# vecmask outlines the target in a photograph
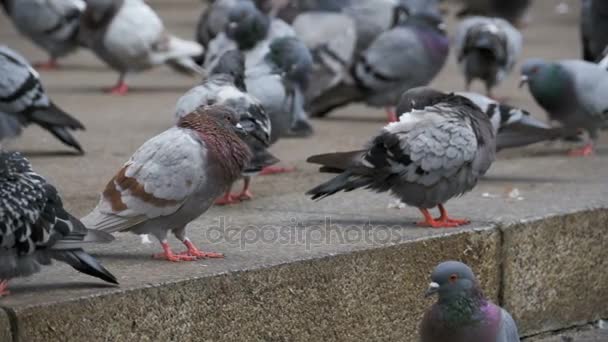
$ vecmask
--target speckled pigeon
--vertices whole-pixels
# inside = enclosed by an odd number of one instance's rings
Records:
[[[143,71],[158,65],[167,64],[178,72],[202,75],[204,71],[191,58],[203,54],[203,48],[199,43],[183,40],[170,34],[165,29],[160,17],[142,0],[86,0],[87,7],[82,16],[79,34],[79,39],[95,53],[103,61],[120,74],[116,86],[110,89],[112,94],[125,95],[128,91],[128,87],[125,81],[126,74]]]
[[[589,155],[593,153],[593,146],[598,137],[598,130],[606,125],[608,118],[608,72],[596,64],[584,61],[576,60],[546,61],[541,59],[530,59],[524,63],[521,70],[522,76],[522,85],[527,83],[530,91],[537,103],[546,110],[551,120],[557,121],[572,132],[583,129],[589,133],[590,141],[581,149],[571,151],[572,156]]]
[[[420,342],[442,342],[446,341],[455,342],[519,342],[520,340],[516,323],[508,312],[485,298],[477,280],[471,268],[461,262],[455,261],[447,261],[437,265],[431,275],[431,282],[425,296],[438,295],[438,300],[425,313],[420,325]]]
[[[65,144],[83,152],[79,142],[71,135],[70,130],[84,129],[83,125],[77,120],[59,108],[48,98],[40,81],[38,74],[21,55],[6,47],[0,45],[0,116],[6,117],[1,121],[0,140],[17,136],[21,131],[21,127],[34,123],[48,131]],[[12,116],[12,120],[5,116]]]
[[[57,59],[75,51],[78,46],[78,38],[79,18],[85,7],[84,1],[80,0],[1,0],[0,3],[13,22],[18,31],[47,52],[50,57],[48,61],[34,66],[43,69],[52,69],[57,67]]]
[[[583,51],[583,59],[592,62],[597,62],[603,57],[608,46],[608,2],[601,0],[583,0],[581,12],[581,35]]]
[[[170,261],[189,261],[207,257],[213,258],[222,257],[220,253],[202,252],[186,237],[186,225],[208,210],[217,198],[226,192],[235,181],[239,178],[252,157],[250,150],[237,133],[242,131],[237,114],[227,106],[215,105],[201,107],[180,119],[176,125],[144,143],[109,182],[103,191],[98,205],[82,221],[87,227],[111,233],[118,232],[130,232],[141,235],[146,234],[154,235],[160,242],[164,252],[155,256]],[[187,247],[187,251],[179,254],[174,253],[167,242],[167,235],[170,231]]]
[[[245,184],[240,194],[232,195],[229,190],[216,204],[223,205],[236,203],[242,200],[249,200],[253,196],[249,189],[251,177],[265,168],[280,161],[266,149],[270,146],[271,122],[262,105],[256,98],[246,92],[244,81],[244,57],[237,49],[225,53],[207,78],[200,85],[193,88],[180,98],[177,103],[175,116],[177,121],[202,105],[220,104],[229,107],[235,111],[239,117],[239,122],[248,133],[244,138],[254,156],[245,170],[244,177]]]
[[[424,216],[424,221],[420,225],[434,227],[454,227],[469,223],[468,220],[450,219],[443,205],[451,198],[469,191],[476,185],[477,181],[489,168],[494,159],[495,151],[495,139],[489,118],[476,105],[466,98],[458,95],[442,93],[429,88],[417,88],[404,93],[398,108],[402,107],[401,103],[413,103],[422,106],[423,110],[414,110],[401,116],[399,121],[390,124],[374,137],[364,150],[351,152],[326,154],[310,157],[308,162],[322,165],[321,171],[341,173],[337,176],[307,192],[314,199],[327,197],[341,191],[349,191],[360,188],[364,188],[379,192],[389,191],[407,205],[418,207]],[[440,209],[440,218],[433,218],[428,210],[436,206]]]
[[[393,108],[398,102],[401,95],[407,89],[428,84],[439,72],[446,61],[449,49],[449,41],[443,29],[444,25],[440,17],[432,14],[423,13],[410,15],[406,7],[396,6],[394,13],[393,28],[377,37],[371,45],[357,56],[351,71],[354,84],[347,84],[325,93],[308,104],[309,111],[312,116],[323,116],[333,109],[337,108],[352,102],[362,102],[375,107],[386,107],[390,122],[395,120]]]
[[[517,26],[525,26],[525,17],[532,2],[531,0],[462,0],[460,1],[464,3],[464,7],[457,13],[457,16],[477,15],[503,18]]]
[[[472,17],[466,19],[460,23],[456,34],[454,46],[456,56],[461,70],[465,77],[465,89],[469,92],[471,83],[475,78],[484,81],[487,96],[494,98],[492,89],[502,81],[512,70],[520,56],[522,49],[522,37],[520,32],[507,21],[500,18]]]
[[[50,265],[52,259],[64,262],[81,272],[117,285],[117,279],[94,258],[82,249],[84,243],[95,243],[109,242],[114,239],[110,234],[86,229],[79,220],[70,215],[64,208],[56,189],[42,177],[33,171],[28,160],[19,153],[0,151],[0,296],[8,293],[6,289],[8,280],[17,277],[25,277],[40,271],[40,265]]]

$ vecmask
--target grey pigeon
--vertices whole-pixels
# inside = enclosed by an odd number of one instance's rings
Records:
[[[40,265],[50,265],[52,259],[64,262],[81,272],[117,285],[117,279],[95,259],[82,249],[84,243],[109,242],[113,240],[112,236],[106,233],[87,230],[80,221],[68,213],[64,208],[56,189],[42,177],[33,171],[28,160],[19,153],[0,151],[0,295],[6,294],[7,280],[17,277],[25,277],[40,271]]]
[[[431,14],[410,14],[406,7],[396,6],[394,14],[393,28],[377,37],[371,45],[357,56],[351,70],[351,74],[355,84],[345,84],[341,87],[336,87],[335,91],[328,91],[308,104],[309,111],[312,116],[324,116],[332,110],[352,102],[363,102],[371,106],[387,108],[390,121],[394,120],[394,113],[392,109],[397,103],[402,93],[411,88],[426,85],[438,74],[446,61],[449,50],[449,43],[441,17]]]
[[[572,151],[571,155],[589,155],[593,153],[593,146],[598,137],[598,130],[604,126],[608,120],[608,99],[605,95],[608,91],[608,72],[596,64],[578,60],[564,60],[552,62],[539,59],[529,59],[523,65],[521,70],[522,78],[522,85],[527,82],[530,92],[536,101],[548,114],[550,119],[558,122],[573,133],[580,129],[589,133],[590,141],[581,149]]]
[[[404,203],[418,208],[424,216],[424,221],[420,225],[435,227],[454,227],[469,223],[469,221],[449,218],[443,204],[450,199],[469,191],[476,185],[477,181],[489,168],[494,159],[495,151],[495,139],[489,118],[476,105],[466,98],[458,95],[442,93],[429,88],[417,88],[404,93],[398,108],[402,108],[401,103],[419,105],[425,109],[412,111],[401,116],[399,121],[387,125],[379,134],[375,136],[364,150],[341,153],[334,153],[309,157],[308,162],[322,165],[321,171],[341,173],[338,176],[306,192],[314,199],[327,197],[341,191],[349,191],[360,188],[364,188],[379,192],[389,191]],[[433,218],[428,210],[436,206],[440,209],[440,218]]]
[[[471,83],[475,78],[484,81],[487,96],[494,98],[492,90],[498,84],[511,72],[520,56],[522,49],[522,37],[520,32],[507,21],[500,18],[472,17],[466,19],[460,23],[456,34],[454,46],[458,63],[465,77],[466,90],[469,91]]]
[[[420,342],[441,342],[445,341],[458,342],[519,342],[520,340],[516,323],[508,312],[485,298],[478,281],[470,267],[458,261],[446,261],[436,266],[431,275],[431,282],[425,296],[438,295],[438,301],[425,311],[420,326]]]
[[[244,173],[244,180],[245,184],[240,194],[232,195],[229,189],[226,193],[216,204],[223,205],[235,203],[239,201],[251,199],[253,195],[249,189],[251,177],[266,168],[280,161],[266,149],[270,146],[271,122],[261,103],[247,92],[244,82],[244,56],[237,50],[233,50],[224,54],[214,69],[210,71],[209,77],[203,81],[201,85],[195,87],[189,91],[177,101],[175,116],[177,121],[202,105],[218,104],[229,107],[237,113],[240,124],[247,133],[244,139],[254,155]]]
[[[269,51],[261,62],[247,69],[245,82],[249,93],[259,100],[266,110],[271,120],[272,125],[271,143],[276,142],[281,137],[292,135],[296,126],[300,132],[312,131],[304,107],[304,97],[303,92],[308,85],[312,69],[312,58],[308,50],[299,39],[292,37],[282,37],[274,40],[269,47]]]
[[[581,35],[583,51],[583,59],[592,62],[598,62],[604,55],[604,53],[608,46],[608,22],[608,2],[601,0],[583,0],[581,14]]]
[[[59,108],[48,98],[40,81],[38,74],[21,55],[5,46],[0,46],[0,116],[5,117],[0,124],[0,140],[20,135],[21,127],[34,123],[48,131],[65,144],[83,152],[82,148],[76,139],[71,135],[70,130],[84,129],[83,125],[77,120]],[[5,118],[8,114],[12,119]]]
[[[103,191],[98,205],[82,221],[88,228],[101,230],[108,233],[121,232],[130,232],[141,235],[150,233],[160,241],[163,252],[156,257],[171,261],[189,261],[207,257],[213,258],[222,257],[221,254],[200,251],[186,236],[186,228],[187,224],[206,212],[220,195],[224,194],[241,175],[252,156],[247,146],[237,134],[241,129],[235,112],[226,106],[215,105],[200,107],[195,111],[181,118],[176,125],[144,143],[109,182]],[[167,241],[169,230],[188,248],[186,252],[178,254],[173,252]]]
[[[528,9],[533,1],[529,0],[511,0],[507,1],[503,0],[462,0],[464,7],[458,12],[457,16],[461,17],[463,16],[474,15],[494,17],[499,17],[504,19],[517,26],[523,26]]]
[[[38,46],[46,51],[50,57],[48,62],[35,66],[45,69],[52,69],[57,67],[57,59],[75,51],[78,46],[78,33],[80,16],[85,7],[84,1],[80,0],[1,0],[0,3],[20,33],[30,39]]]
[[[203,47],[207,48],[210,41],[214,39],[219,34],[224,31],[229,21],[229,15],[231,10],[237,6],[241,2],[251,3],[251,0],[216,0],[204,9],[204,10],[198,21],[196,32],[196,39]]]
[[[466,97],[477,105],[490,118],[496,137],[496,145],[497,151],[507,148],[521,147],[539,142],[564,138],[569,138],[568,132],[561,128],[554,128],[532,117],[528,111],[502,103],[480,94],[469,92],[458,92],[455,94]]]
[[[191,58],[203,54],[203,47],[195,42],[183,40],[168,33],[158,15],[142,0],[86,0],[88,6],[82,16],[79,36],[81,41],[92,50],[102,60],[112,68],[119,72],[119,79],[116,86],[109,90],[115,94],[124,95],[129,91],[125,80],[126,74],[143,71],[158,65],[167,64],[178,72],[202,75],[203,71]]]

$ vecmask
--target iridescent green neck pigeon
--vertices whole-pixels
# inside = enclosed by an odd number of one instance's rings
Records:
[[[550,119],[560,122],[564,127],[573,131],[582,130],[589,132],[590,140],[584,148],[572,151],[571,155],[589,155],[593,153],[593,144],[598,136],[598,130],[607,124],[608,118],[608,72],[596,64],[579,60],[564,60],[552,62],[539,59],[529,59],[522,65],[522,85],[527,82],[531,93],[537,103],[547,111]]]
[[[516,342],[520,341],[517,327],[511,315],[505,310],[489,301],[485,298],[471,269],[463,263],[455,261],[447,261],[437,265],[431,276],[431,282],[427,291],[426,296],[438,294],[438,301],[425,312],[420,327],[420,342],[426,342]]]

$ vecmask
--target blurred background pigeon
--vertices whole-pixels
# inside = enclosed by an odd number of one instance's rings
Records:
[[[594,149],[594,144],[598,137],[598,130],[605,127],[608,120],[608,72],[596,64],[578,60],[546,61],[542,59],[530,59],[524,63],[521,70],[522,78],[522,85],[527,83],[530,92],[536,101],[547,113],[550,119],[559,122],[574,135],[577,131],[584,130],[589,134],[589,140],[583,148],[571,151],[572,156],[586,156],[592,154]]]
[[[113,240],[112,236],[103,232],[87,230],[80,221],[68,213],[64,208],[57,190],[42,177],[33,171],[28,160],[19,153],[0,151],[0,296],[8,294],[7,281],[12,278],[29,276],[40,271],[40,265],[50,265],[52,259],[64,262],[81,272],[118,285],[116,278],[95,259],[83,250],[83,243],[106,243]]]
[[[485,297],[473,272],[466,264],[456,261],[446,261],[436,266],[431,275],[431,281],[425,296],[438,295],[437,302],[427,309],[420,324],[420,330],[421,342],[440,342],[444,341],[461,342],[477,341],[482,342],[519,342],[520,340],[516,323],[508,312],[490,301]]]
[[[50,59],[45,63],[35,64],[35,67],[42,69],[53,69],[58,67],[57,59],[75,51],[78,46],[78,35],[80,16],[85,8],[84,0],[0,0],[0,3],[18,31],[48,53]]]
[[[472,17],[466,19],[460,23],[457,31],[454,46],[456,57],[465,78],[465,88],[469,92],[471,83],[475,79],[479,79],[484,82],[487,96],[495,98],[492,89],[502,81],[512,70],[521,54],[522,48],[522,37],[518,30],[506,21],[500,18]]]
[[[183,40],[168,33],[165,29],[160,17],[145,3],[141,0],[125,0],[121,1],[107,0],[86,0],[87,6],[81,20],[80,40],[87,46],[102,60],[112,68],[119,72],[119,78],[117,84],[109,90],[112,94],[125,95],[128,91],[128,87],[124,79],[128,73],[143,71],[154,66],[166,64],[181,73],[202,75],[203,71],[191,58],[203,54],[203,47],[197,43]]]
[[[5,46],[0,46],[0,141],[4,139],[18,136],[21,132],[22,127],[34,123],[48,131],[65,144],[83,153],[83,149],[70,132],[70,130],[84,129],[83,125],[76,119],[59,108],[48,98],[40,81],[38,73],[34,70],[22,56]]]
[[[608,46],[608,2],[603,0],[582,0],[581,21],[581,35],[583,51],[583,59],[592,62],[597,62],[605,55],[605,51]]]
[[[502,18],[519,27],[525,26],[526,22],[526,18],[527,11],[533,1],[530,0],[461,0],[463,7],[456,15],[460,17],[472,15],[479,16],[498,17]]]

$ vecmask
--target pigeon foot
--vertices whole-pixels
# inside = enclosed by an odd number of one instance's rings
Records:
[[[253,197],[253,195],[250,190],[245,190],[245,189],[239,194],[233,195],[241,201],[247,201],[252,199]]]
[[[183,243],[187,246],[187,251],[178,254],[178,255],[183,256],[187,256],[194,257],[198,259],[213,258],[224,258],[223,254],[219,253],[209,252],[204,252],[197,248],[189,239],[185,239]]]
[[[438,205],[442,215],[438,218],[433,218],[428,209],[419,208],[424,217],[424,221],[418,222],[417,225],[422,227],[441,228],[453,228],[468,224],[471,222],[468,220],[463,220],[451,219],[447,216],[447,212],[445,210],[442,205]]]
[[[0,297],[2,297],[6,296],[10,294],[10,292],[8,289],[8,280],[0,280]]]
[[[394,108],[388,107],[385,109],[387,115],[387,119],[388,123],[397,122],[398,120],[396,113]]]
[[[227,192],[226,194],[219,198],[215,201],[215,205],[220,205],[220,206],[236,204],[240,202],[238,197]]]
[[[271,175],[285,173],[290,173],[295,171],[295,168],[291,167],[270,166],[266,166],[268,167],[264,167],[260,173],[260,175]]]
[[[57,70],[59,69],[59,65],[55,59],[52,58],[45,62],[34,63],[34,67],[35,69],[43,71],[48,71]]]
[[[161,245],[163,249],[163,253],[154,254],[153,257],[155,259],[165,260],[173,262],[190,261],[194,261],[198,259],[197,257],[188,255],[174,254],[171,249],[167,242],[161,242]]]
[[[579,157],[590,156],[594,154],[594,151],[593,144],[588,144],[583,147],[578,149],[574,149],[569,152],[569,156],[574,157]]]
[[[108,90],[107,92],[113,95],[116,95],[123,96],[127,94],[129,89],[127,84],[123,82],[119,82],[118,84]]]

